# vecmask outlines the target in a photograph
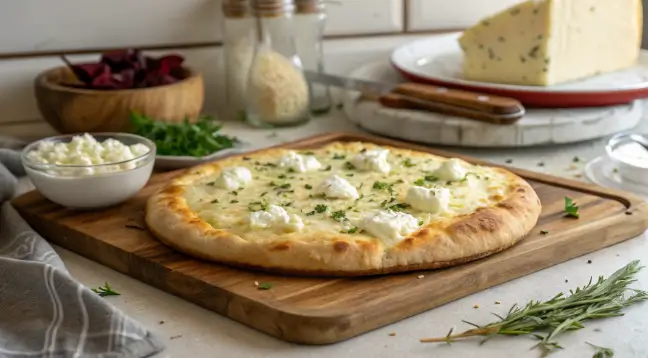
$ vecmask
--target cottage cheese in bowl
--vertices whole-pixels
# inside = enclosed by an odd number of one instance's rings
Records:
[[[23,151],[22,162],[34,186],[47,198],[64,206],[83,209],[98,208],[114,205],[124,201],[136,194],[146,183],[151,175],[155,158],[155,144],[149,140],[136,135],[123,133],[104,133],[92,135],[86,133],[82,135],[71,135],[48,138],[31,144]]]

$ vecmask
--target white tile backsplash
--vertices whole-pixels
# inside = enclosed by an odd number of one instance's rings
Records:
[[[107,1],[93,0],[9,0],[4,2],[0,14],[0,28],[3,34],[0,38],[0,53],[102,48],[206,42],[220,40],[221,0],[111,0]]]
[[[113,0],[109,1],[87,0],[21,0],[7,2],[0,13],[0,29],[7,36],[0,36],[0,53],[6,53],[127,47],[214,42],[222,39],[221,26],[221,0]],[[330,35],[353,35],[398,32],[403,31],[403,0],[344,0],[327,4],[327,20],[326,33]]]
[[[326,34],[331,35],[342,35],[367,34],[397,32],[403,31],[403,10],[404,12],[403,0],[344,0],[327,4],[327,17]]]
[[[408,7],[408,31],[434,30],[451,29],[458,29],[472,26],[482,18],[488,16],[515,4],[522,2],[524,0],[414,0],[404,0],[409,2]]]

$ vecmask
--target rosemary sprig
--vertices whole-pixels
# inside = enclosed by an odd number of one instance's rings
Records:
[[[641,268],[637,259],[631,262],[611,275],[606,279],[601,275],[597,282],[592,285],[592,277],[587,285],[571,290],[569,296],[560,293],[548,300],[543,302],[532,300],[523,307],[513,305],[505,318],[495,314],[501,320],[482,326],[463,321],[476,327],[459,334],[452,335],[452,329],[446,337],[420,339],[421,342],[452,342],[460,339],[477,336],[483,336],[482,344],[496,335],[527,335],[531,334],[540,341],[535,347],[542,348],[545,354],[562,347],[557,343],[556,338],[562,332],[585,328],[581,322],[592,319],[619,316],[623,315],[622,308],[641,301],[648,300],[648,292],[639,290],[628,289],[628,285],[635,281],[634,276]],[[548,332],[545,336],[536,333],[537,332]],[[630,295],[625,294],[629,291]]]
[[[586,343],[596,350],[592,358],[611,358],[614,356],[614,352],[612,349],[595,345],[587,342]]]
[[[121,294],[113,290],[107,282],[105,282],[105,286],[101,286],[96,288],[91,288],[92,291],[96,293],[101,297],[110,296],[114,296],[119,295]]]

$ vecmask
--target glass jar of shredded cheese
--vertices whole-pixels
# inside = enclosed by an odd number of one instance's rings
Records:
[[[248,72],[253,58],[255,43],[255,21],[252,15],[249,0],[223,0],[222,11],[224,18],[222,23],[223,39],[223,49],[225,73],[226,118],[245,118],[245,94]]]
[[[302,69],[302,62],[296,51],[294,32],[294,5],[293,0],[252,0],[252,12],[255,18],[257,40],[253,58],[248,75],[246,95],[246,119],[251,125],[261,127],[273,127],[292,126],[305,123],[310,120],[309,103],[309,87]]]
[[[295,18],[295,32],[297,52],[301,59],[303,64],[303,68],[315,72],[324,72],[323,49],[323,39],[326,17],[324,2],[323,0],[294,0],[296,5]],[[332,105],[331,93],[328,86],[319,83],[309,82],[310,94],[310,105],[311,113],[316,114],[326,113],[331,109]]]

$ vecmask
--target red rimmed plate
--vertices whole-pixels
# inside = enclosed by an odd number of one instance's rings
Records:
[[[624,70],[605,74],[567,83],[546,87],[513,85],[470,81],[462,78],[462,68],[463,54],[457,41],[461,33],[455,33],[431,37],[409,43],[398,48],[392,53],[391,62],[395,69],[412,81],[456,88],[516,98],[526,106],[535,107],[581,107],[617,105],[648,97],[648,51],[642,50],[637,66]]]

